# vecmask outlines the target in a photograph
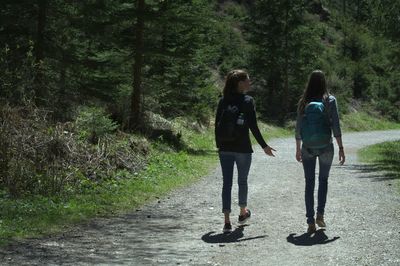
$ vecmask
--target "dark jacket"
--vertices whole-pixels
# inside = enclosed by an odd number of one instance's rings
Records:
[[[237,106],[244,115],[244,125],[239,127],[238,128],[238,137],[234,141],[224,142],[219,140],[215,129],[215,134],[217,148],[221,151],[227,151],[245,153],[251,153],[253,152],[249,134],[249,128],[261,147],[265,148],[267,145],[262,136],[258,127],[256,117],[255,105],[254,100],[251,96],[243,94],[237,94],[227,99],[223,97],[219,101],[216,115],[215,124],[215,128],[216,129],[222,113],[225,104],[233,105]]]

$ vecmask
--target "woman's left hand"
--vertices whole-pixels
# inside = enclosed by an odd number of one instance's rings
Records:
[[[345,156],[344,151],[345,150],[341,149],[339,151],[339,164],[342,165],[345,163]]]
[[[269,156],[275,157],[275,154],[274,156],[273,151],[277,151],[275,149],[269,146],[267,146],[263,149],[265,153]]]
[[[298,149],[296,151],[296,156],[295,156],[297,161],[300,162],[302,162],[302,158],[301,151],[302,150]]]

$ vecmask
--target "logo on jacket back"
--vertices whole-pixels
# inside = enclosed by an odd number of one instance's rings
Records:
[[[222,111],[222,113],[219,121],[217,125],[217,135],[220,141],[233,141],[237,138],[238,134],[237,133],[237,129],[238,125],[242,125],[244,124],[244,120],[243,113],[240,113],[240,111],[238,107],[234,105],[226,105]]]

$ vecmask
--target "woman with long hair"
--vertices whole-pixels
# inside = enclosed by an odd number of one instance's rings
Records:
[[[342,166],[345,161],[345,157],[339,120],[336,98],[328,92],[324,73],[319,70],[315,70],[310,75],[307,86],[298,104],[298,112],[296,126],[296,161],[302,162],[304,171],[305,181],[305,197],[306,213],[308,228],[307,232],[311,234],[316,231],[316,224],[320,227],[325,227],[324,215],[328,186],[328,178],[334,155],[334,149],[332,141],[332,131],[339,148],[339,162]],[[315,213],[314,208],[314,196],[315,178],[316,160],[318,157],[319,169],[318,202],[316,218],[314,218]]]
[[[276,151],[265,143],[257,124],[255,106],[253,98],[246,94],[250,89],[250,81],[248,73],[242,70],[233,70],[228,73],[223,91],[223,95],[218,104],[215,123],[215,135],[223,177],[222,200],[222,211],[224,214],[224,225],[223,229],[224,233],[232,231],[232,227],[230,219],[231,207],[231,194],[234,164],[236,164],[238,172],[238,190],[240,213],[237,221],[242,224],[246,222],[251,216],[251,211],[247,208],[248,188],[248,175],[251,163],[253,151],[249,134],[250,129],[258,143],[267,155],[274,156],[273,151]]]

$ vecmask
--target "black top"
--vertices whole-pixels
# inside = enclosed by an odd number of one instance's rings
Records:
[[[217,113],[216,111],[215,127],[216,128],[221,116],[224,104],[234,105],[239,106],[240,112],[244,114],[244,125],[238,129],[238,135],[240,136],[233,141],[225,142],[219,140],[216,133],[215,135],[217,148],[221,151],[227,151],[245,153],[253,153],[249,133],[249,128],[253,135],[261,147],[265,148],[267,145],[262,136],[258,127],[256,117],[255,105],[254,100],[251,96],[243,94],[237,94],[232,97],[228,99],[221,98],[218,104]]]

